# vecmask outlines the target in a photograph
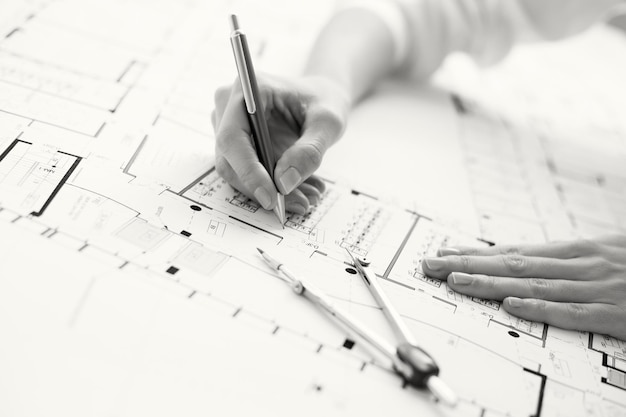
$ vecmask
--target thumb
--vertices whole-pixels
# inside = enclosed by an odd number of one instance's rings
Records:
[[[328,148],[338,140],[343,131],[343,123],[340,117],[327,110],[320,110],[306,118],[302,137],[286,150],[278,161],[274,172],[277,186],[280,192],[286,195],[290,193],[315,172],[321,164],[324,155]]]

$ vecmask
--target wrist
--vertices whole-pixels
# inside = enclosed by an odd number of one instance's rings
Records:
[[[338,60],[331,57],[324,57],[328,59],[320,59],[313,54],[307,63],[302,74],[303,77],[314,80],[319,80],[328,84],[332,84],[338,92],[339,90],[348,97],[351,104],[357,100],[360,95],[354,83],[352,64],[350,60]]]
[[[300,79],[311,97],[315,97],[314,105],[329,111],[339,119],[344,126],[354,102],[350,93],[344,84],[333,78],[323,75],[304,75]]]
[[[317,101],[327,107],[331,108],[345,119],[350,111],[354,103],[353,96],[348,85],[336,77],[332,76],[305,72],[305,74],[301,77],[301,81],[311,95],[317,97]]]

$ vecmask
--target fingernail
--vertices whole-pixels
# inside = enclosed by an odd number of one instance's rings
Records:
[[[507,300],[510,307],[517,308],[522,307],[522,306],[524,302],[522,299],[515,297],[507,297]]]
[[[319,204],[320,200],[320,198],[319,197],[315,195],[310,195],[312,196],[308,196],[308,197],[310,204],[315,206]]]
[[[461,251],[459,249],[447,247],[443,247],[445,248],[439,248],[438,253],[439,256],[460,255],[461,253]]]
[[[446,260],[439,258],[425,258],[424,261],[426,265],[429,269],[434,271],[442,269],[447,264]]]
[[[300,174],[294,167],[289,167],[278,180],[285,191],[286,195],[287,194],[291,193],[300,182],[302,178]]]
[[[294,213],[301,215],[303,215],[306,213],[306,209],[303,205],[295,203],[294,203],[287,205],[287,210]]]
[[[452,283],[456,285],[467,285],[471,284],[474,280],[474,279],[473,275],[462,273],[455,272],[451,274]]]
[[[254,192],[254,195],[258,202],[262,205],[264,209],[269,209],[269,208],[271,204],[271,197],[269,193],[262,187],[258,187]]]

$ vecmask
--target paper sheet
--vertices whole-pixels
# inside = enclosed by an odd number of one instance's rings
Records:
[[[496,122],[480,135],[486,112],[480,107],[457,118],[446,91],[418,90],[415,99],[391,85],[382,94],[382,106],[373,102],[358,110],[342,146],[351,146],[357,138],[375,144],[381,124],[366,128],[367,114],[395,101],[433,117],[430,123],[406,125],[431,136],[441,135],[439,145],[422,153],[423,163],[406,172],[390,167],[396,178],[426,186],[431,171],[434,193],[422,199],[403,185],[396,195],[368,164],[353,171],[370,173],[355,179],[332,152],[323,171],[328,187],[321,203],[307,216],[290,215],[284,231],[272,215],[228,186],[214,171],[214,140],[210,125],[213,89],[235,78],[228,40],[227,13],[242,8],[259,68],[288,73],[297,69],[309,43],[333,5],[329,3],[277,1],[261,6],[253,2],[97,1],[9,2],[2,6],[13,19],[1,19],[0,102],[0,330],[0,414],[5,416],[276,415],[574,416],[581,415],[617,416],[625,414],[626,343],[604,336],[565,331],[511,317],[494,301],[461,296],[421,273],[420,259],[443,245],[458,243],[485,245],[496,229],[485,222],[481,186],[489,188],[490,164],[472,164],[482,144],[468,137],[495,138],[507,137]],[[434,403],[427,393],[405,388],[386,362],[290,290],[257,255],[260,246],[314,282],[340,304],[386,337],[393,338],[378,308],[347,262],[344,247],[370,258],[387,291],[416,336],[442,367],[441,377],[460,395],[460,405],[455,411]],[[443,155],[454,156],[454,181],[435,171]],[[501,199],[488,207],[510,212]],[[457,94],[469,103],[471,98],[459,88]],[[610,176],[606,183],[619,181],[619,175]],[[455,218],[445,223],[432,218]]]

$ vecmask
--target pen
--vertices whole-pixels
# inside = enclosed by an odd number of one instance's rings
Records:
[[[273,182],[274,180],[274,171],[276,163],[268,128],[263,108],[261,104],[257,81],[248,46],[246,36],[239,28],[238,20],[236,15],[231,15],[232,32],[230,38],[236,64],[243,92],[245,106],[251,130],[255,148],[259,160],[269,174]],[[278,195],[278,202],[274,209],[275,213],[283,227],[286,220],[284,196],[279,192]]]
[[[322,291],[290,272],[284,264],[278,261],[262,250],[257,248],[264,260],[274,269],[281,273],[296,294],[304,297],[336,319],[376,349],[391,361],[395,372],[401,376],[409,385],[419,388],[428,388],[437,399],[450,406],[454,407],[458,401],[456,395],[438,376],[439,369],[432,358],[424,351],[415,345],[409,343],[405,340],[396,348],[373,332],[347,312],[333,305]]]

